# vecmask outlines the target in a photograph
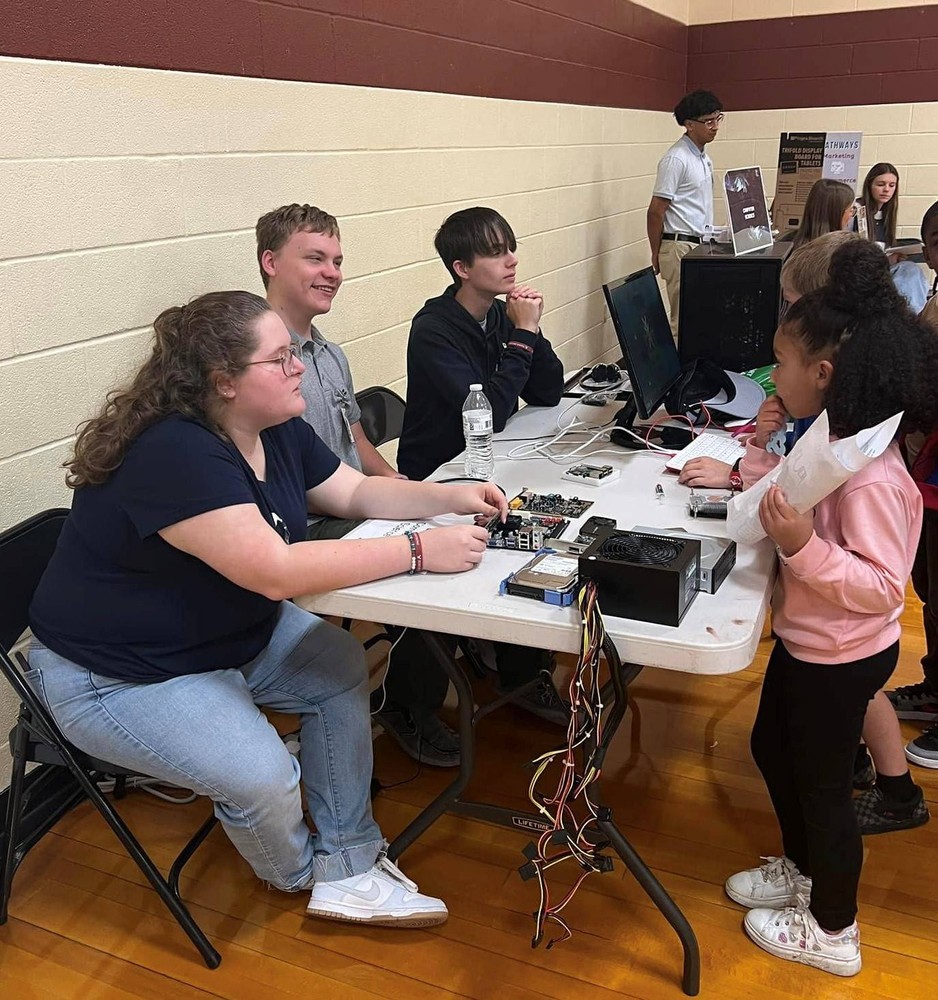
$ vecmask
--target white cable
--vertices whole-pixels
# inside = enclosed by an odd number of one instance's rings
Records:
[[[198,797],[194,792],[168,781],[151,777],[137,775],[137,776],[125,776],[125,788],[138,788],[162,800],[175,804],[183,805],[194,802]],[[105,794],[113,791],[116,785],[116,778],[111,778],[97,782],[99,789]],[[160,790],[163,788],[179,789],[187,794],[182,796],[172,795]]]
[[[379,713],[384,707],[386,703],[386,682],[391,664],[391,657],[396,646],[401,640],[408,630],[406,626],[392,643],[387,656],[387,660],[379,687],[381,691],[381,700],[379,705],[370,713],[372,717]]]

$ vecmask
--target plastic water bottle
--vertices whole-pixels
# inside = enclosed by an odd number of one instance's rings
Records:
[[[494,472],[493,435],[493,421],[492,408],[482,389],[482,385],[477,383],[470,385],[470,391],[462,407],[463,428],[466,446],[466,453],[464,469],[467,477],[490,480]]]

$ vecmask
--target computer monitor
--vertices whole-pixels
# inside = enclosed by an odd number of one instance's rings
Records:
[[[650,266],[603,286],[603,290],[631,384],[635,408],[642,419],[648,420],[659,407],[681,374],[682,368],[653,268]]]

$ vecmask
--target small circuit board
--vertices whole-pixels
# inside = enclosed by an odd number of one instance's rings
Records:
[[[501,522],[497,516],[491,519],[486,527],[489,533],[488,547],[492,548],[536,552],[547,545],[550,539],[558,537],[571,522],[567,519],[559,516],[524,513],[510,511],[505,522]]]
[[[509,502],[509,508],[510,512],[525,511],[534,514],[562,517],[575,519],[581,516],[593,505],[593,501],[583,500],[577,497],[564,497],[559,494],[540,494],[526,488]]]

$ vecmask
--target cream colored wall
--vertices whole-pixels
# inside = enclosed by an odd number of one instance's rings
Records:
[[[645,211],[657,159],[679,132],[666,114],[24,60],[1,59],[0,72],[0,188],[5,194],[0,229],[0,530],[43,507],[70,502],[61,471],[77,426],[136,365],[148,348],[149,324],[161,308],[213,289],[242,287],[262,291],[254,257],[253,224],[261,213],[289,201],[315,202],[340,217],[345,255],[345,286],[321,330],[346,348],[358,389],[378,383],[403,391],[408,321],[426,298],[440,292],[449,280],[431,245],[436,228],[450,211],[481,202],[504,212],[520,238],[520,278],[539,286],[547,298],[543,328],[569,368],[609,353],[615,338],[606,321],[600,284],[646,264]],[[6,734],[12,708],[0,702],[0,733]]]
[[[655,11],[683,24],[689,23],[689,12],[695,0],[633,0],[639,5]]]
[[[433,233],[447,213],[473,203],[490,204],[508,216],[520,238],[521,278],[541,286],[546,298],[545,330],[569,368],[616,352],[599,285],[648,263],[643,223],[657,159],[679,132],[667,113],[591,108],[0,58],[0,188],[6,195],[0,228],[0,530],[43,507],[69,502],[60,463],[67,457],[74,429],[135,366],[148,348],[149,324],[160,309],[214,288],[261,288],[253,254],[253,223],[264,210],[295,199],[316,202],[341,218],[347,282],[322,330],[346,348],[358,388],[377,383],[403,390],[408,319],[427,297],[440,292],[448,277],[431,250]],[[779,131],[791,129],[859,129],[865,131],[864,163],[891,158],[903,172],[902,230],[909,234],[938,191],[938,103],[871,108],[752,112],[729,115],[712,152],[717,168],[763,163],[771,192]],[[7,732],[13,709],[0,693],[0,733]]]
[[[808,15],[838,13],[936,4],[938,0],[688,0],[688,9],[686,23],[695,24]],[[649,2],[642,5],[658,9],[661,5]],[[678,19],[677,15],[666,9],[660,11]]]

